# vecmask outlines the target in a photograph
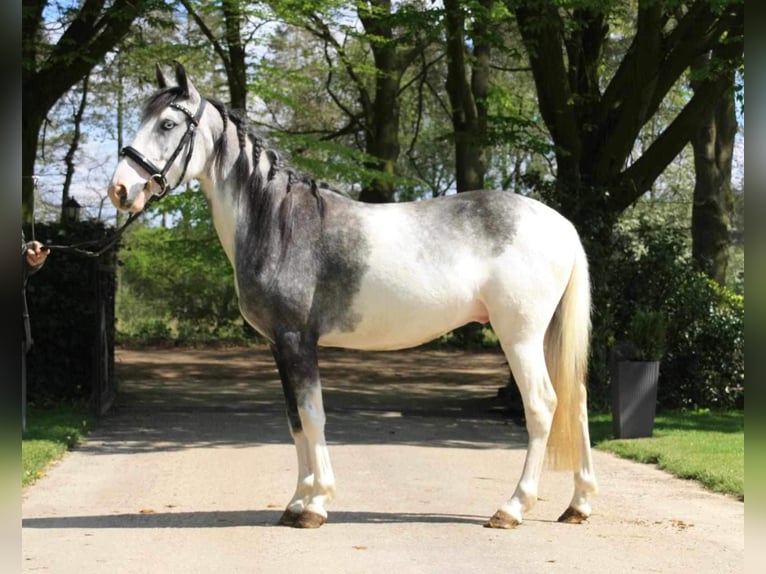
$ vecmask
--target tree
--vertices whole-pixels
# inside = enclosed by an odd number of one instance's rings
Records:
[[[248,91],[247,74],[247,56],[246,49],[247,39],[243,38],[243,26],[247,15],[240,0],[223,0],[220,4],[220,14],[213,13],[214,18],[222,21],[223,30],[220,32],[206,23],[204,16],[206,12],[211,12],[209,3],[204,3],[198,7],[189,0],[181,0],[181,3],[210,43],[223,64],[227,76],[230,99],[230,107],[243,112],[247,112],[247,95]]]
[[[75,155],[80,143],[81,131],[81,127],[87,102],[89,79],[87,75],[82,82],[82,92],[79,104],[73,115],[74,131],[65,157],[66,171],[61,200],[62,212],[70,195],[70,188],[75,169]]]
[[[364,152],[368,157],[364,167],[382,175],[366,180],[358,197],[362,201],[379,203],[394,201],[396,166],[400,151],[400,96],[404,74],[431,40],[433,27],[428,25],[433,14],[415,4],[403,4],[394,12],[391,0],[368,0],[356,2],[356,11],[365,33],[357,34],[350,25],[344,28],[342,34],[353,40],[352,47],[358,46],[360,42],[368,48],[372,56],[372,68],[364,57],[356,59],[345,41],[338,38],[318,11],[309,11],[302,19],[301,25],[322,41],[328,66],[326,88],[330,96],[347,117],[347,124],[337,135],[359,131],[363,134]],[[332,87],[336,66],[344,70],[356,94],[356,106],[352,109],[347,107]]]
[[[735,69],[742,62],[744,45],[744,4],[742,0],[720,3],[704,0],[683,4],[638,0],[635,30],[628,49],[611,79],[604,76],[604,50],[609,40],[608,9],[617,5],[598,2],[563,2],[546,1],[514,0],[507,3],[516,17],[535,80],[541,114],[555,145],[557,185],[552,194],[563,211],[584,230],[609,227],[619,214],[644,194],[690,139],[700,119],[711,111],[730,84],[725,75],[709,75],[703,79],[685,106],[640,157],[631,161],[635,142],[644,125],[652,118],[668,92],[701,55],[714,50],[722,66]]]
[[[407,28],[396,30],[394,25],[402,19],[393,14],[390,0],[370,0],[357,3],[357,13],[364,27],[372,53],[375,68],[374,79],[374,96],[371,97],[364,84],[357,83],[365,119],[366,153],[375,158],[366,166],[393,176],[400,149],[399,141],[400,85],[403,74],[417,56],[417,52],[402,36],[407,34]],[[359,199],[368,202],[389,202],[394,200],[395,194],[393,179],[375,178],[362,188]]]
[[[735,72],[731,68],[722,72],[727,78],[730,87],[724,92],[715,106],[702,119],[699,126],[692,136],[691,141],[694,152],[695,180],[692,216],[692,256],[696,266],[721,286],[726,286],[730,241],[729,237],[734,201],[731,184],[733,154],[737,125],[735,106]],[[699,74],[717,73],[708,67],[718,59],[711,54],[702,57],[694,71]],[[691,82],[696,91],[700,81]]]
[[[24,99],[22,110],[22,221],[31,220],[34,197],[33,178],[40,130],[50,109],[71,88],[86,77],[93,67],[130,31],[133,21],[157,3],[152,0],[89,0],[62,8],[59,4],[49,5],[48,0],[24,0],[22,8],[22,88]],[[54,42],[52,33],[45,29],[46,10],[55,11],[63,31]]]
[[[606,351],[614,331],[613,315],[618,302],[612,284],[617,278],[610,274],[615,224],[623,212],[645,194],[693,136],[701,118],[708,115],[731,84],[725,74],[709,74],[701,79],[693,95],[638,157],[634,157],[637,139],[661,106],[667,95],[702,54],[713,52],[721,69],[738,69],[744,58],[744,0],[700,0],[684,3],[644,0],[606,3],[576,0],[506,0],[506,5],[514,13],[534,77],[540,113],[554,143],[556,180],[540,187],[547,201],[572,220],[579,230],[589,254],[594,302],[591,381],[602,384],[606,381]],[[619,54],[613,74],[609,75],[606,59],[612,39],[608,24],[624,14],[635,23],[627,50]]]
[[[473,34],[471,39],[472,53],[467,55],[466,28],[466,7],[458,0],[444,0],[445,13],[446,51],[448,63],[448,73],[446,87],[451,105],[455,147],[456,169],[456,184],[458,192],[480,189],[484,188],[484,177],[486,168],[485,149],[487,142],[487,98],[489,87],[491,45],[490,40],[490,19],[494,0],[479,0],[474,6]],[[470,81],[468,72],[470,68]]]

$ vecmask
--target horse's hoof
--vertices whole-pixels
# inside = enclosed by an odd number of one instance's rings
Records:
[[[558,522],[572,524],[580,524],[586,521],[589,516],[571,507],[568,507],[562,514],[558,519]]]
[[[281,526],[286,526],[293,527],[301,516],[301,514],[292,511],[288,509],[286,509],[281,516],[277,524]]]
[[[517,520],[508,513],[499,509],[484,525],[485,528],[508,529],[515,529],[521,522]]]
[[[326,522],[326,518],[320,514],[306,510],[300,514],[292,525],[295,528],[315,529],[320,527]]]

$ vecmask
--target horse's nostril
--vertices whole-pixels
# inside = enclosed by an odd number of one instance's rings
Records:
[[[113,198],[117,199],[123,205],[127,199],[127,188],[122,184],[116,184],[112,186],[110,191]]]

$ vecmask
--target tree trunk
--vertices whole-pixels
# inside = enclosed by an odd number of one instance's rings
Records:
[[[465,11],[459,0],[445,0],[445,27],[446,31],[447,79],[446,88],[451,104],[456,166],[456,189],[458,193],[467,191],[483,189],[486,168],[487,112],[486,99],[489,86],[489,63],[490,59],[489,28],[489,16],[494,0],[480,0],[479,6],[474,6],[472,42],[473,50],[470,67],[466,57]],[[462,347],[472,350],[480,348],[483,340],[482,325],[474,322],[454,330],[454,335]]]
[[[245,43],[242,38],[242,23],[244,16],[241,0],[223,0],[220,5],[224,29],[222,43],[219,29],[211,29],[202,17],[203,11],[197,10],[190,0],[181,0],[182,5],[211,44],[215,52],[219,56],[227,75],[230,98],[229,106],[233,109],[245,113],[247,109],[247,73]],[[217,26],[220,18],[216,17],[215,21]]]
[[[82,86],[82,93],[79,105],[74,115],[73,121],[74,127],[74,131],[65,159],[66,170],[64,183],[62,187],[62,194],[61,203],[63,216],[63,211],[70,194],[71,183],[76,169],[75,158],[76,153],[79,146],[81,135],[81,126],[87,102],[89,81],[89,77],[87,76],[83,79]]]
[[[245,47],[241,34],[241,26],[243,17],[241,4],[239,0],[223,0],[222,6],[225,22],[225,41],[228,54],[227,73],[230,95],[230,104],[233,109],[247,112],[247,92],[246,59]]]
[[[731,186],[731,178],[734,143],[737,127],[733,88],[735,75],[730,73],[732,88],[721,97],[714,110],[705,117],[703,122],[693,135],[691,142],[694,150],[695,180],[692,220],[692,251],[693,259],[698,268],[719,284],[726,285],[730,239],[729,231],[733,209],[733,196]]]
[[[366,153],[377,159],[366,164],[367,168],[376,170],[390,176],[394,176],[396,163],[400,152],[399,139],[399,101],[398,94],[400,73],[396,62],[397,58],[395,44],[390,40],[382,46],[373,46],[373,52],[376,69],[375,94],[371,107],[372,114],[367,123],[366,138]],[[379,203],[395,201],[395,187],[393,181],[382,178],[375,178],[361,190],[359,199],[366,202]]]
[[[22,220],[26,224],[32,221],[34,204],[34,168],[36,155],[38,144],[38,137],[44,121],[44,114],[39,112],[35,113],[29,112],[22,112]]]
[[[399,137],[399,84],[405,61],[399,56],[391,20],[391,0],[377,0],[358,6],[358,13],[370,42],[375,65],[375,94],[367,110],[368,116],[365,123],[365,152],[375,158],[364,166],[390,176],[394,176],[396,164],[400,152]],[[393,180],[386,178],[374,178],[361,189],[359,200],[372,203],[392,202],[395,198],[395,186]]]
[[[487,117],[486,98],[489,85],[489,67],[490,49],[488,41],[488,19],[493,0],[482,0],[474,16],[473,53],[470,83],[468,79],[468,65],[466,61],[465,15],[459,0],[445,0],[446,49],[448,64],[448,73],[446,89],[451,103],[453,130],[455,140],[456,184],[458,192],[480,189],[484,188]]]

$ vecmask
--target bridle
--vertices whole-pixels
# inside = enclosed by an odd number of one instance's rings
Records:
[[[132,146],[124,146],[119,155],[128,157],[137,163],[151,175],[147,182],[154,181],[158,184],[160,191],[154,192],[140,212],[130,214],[126,222],[105,242],[101,240],[93,240],[81,242],[73,245],[44,245],[47,250],[74,253],[94,258],[99,257],[108,251],[117,243],[124,232],[151,204],[165,196],[167,192],[181,184],[184,178],[193,153],[196,131],[205,108],[206,100],[202,98],[196,113],[192,114],[190,110],[174,101],[169,106],[182,112],[190,120],[186,130],[173,153],[161,170],[153,162]],[[166,174],[188,142],[188,148],[182,173],[175,186],[171,187],[167,181]],[[96,246],[96,251],[84,248],[87,246]]]
[[[190,110],[174,101],[169,106],[182,112],[189,120],[186,130],[173,153],[161,169],[132,146],[126,146],[121,149],[120,156],[127,156],[138,164],[150,174],[148,182],[154,181],[158,184],[160,191],[152,194],[159,199],[172,189],[167,180],[167,173],[187,143],[189,147],[186,156],[182,173],[177,183],[173,188],[178,186],[183,180],[193,153],[196,130],[205,108],[206,101],[203,97],[195,115]]]

